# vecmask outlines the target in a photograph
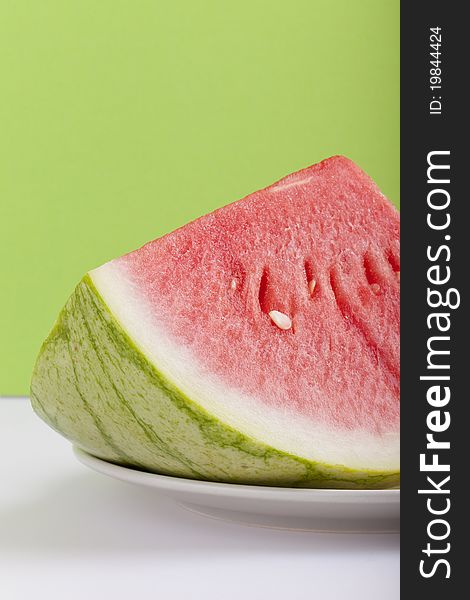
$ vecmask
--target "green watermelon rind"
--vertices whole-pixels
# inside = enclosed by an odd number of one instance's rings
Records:
[[[31,401],[34,409],[51,427],[88,452],[105,460],[151,472],[201,480],[287,487],[373,489],[396,487],[399,482],[399,471],[359,470],[312,461],[278,449],[252,438],[220,421],[182,392],[151,363],[118,322],[96,288],[90,276],[86,275],[78,285],[60,314],[50,334],[42,346],[34,369],[31,386]]]

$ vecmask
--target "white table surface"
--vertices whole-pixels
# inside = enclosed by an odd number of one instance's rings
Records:
[[[262,529],[212,520],[186,511],[150,489],[136,487],[93,473],[77,462],[68,443],[35,416],[25,398],[0,398],[0,599],[5,600],[29,599],[66,600],[122,599],[183,600],[324,600],[386,600],[399,598],[399,535],[320,534]]]

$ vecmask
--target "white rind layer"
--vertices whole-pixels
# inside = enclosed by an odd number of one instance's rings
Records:
[[[188,349],[178,343],[166,333],[164,324],[157,322],[148,305],[130,279],[123,265],[114,260],[88,273],[94,284],[111,312],[142,352],[169,381],[184,394],[214,417],[229,426],[254,439],[280,450],[309,460],[361,470],[399,471],[399,432],[378,435],[358,430],[332,429],[286,410],[270,407],[256,398],[227,387],[214,373],[209,372],[199,363]]]

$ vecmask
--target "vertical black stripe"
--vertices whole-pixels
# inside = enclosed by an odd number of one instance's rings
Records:
[[[466,407],[469,395],[464,381],[468,352],[465,328],[468,270],[467,223],[466,216],[470,193],[463,189],[468,150],[463,148],[463,136],[468,127],[468,118],[463,109],[468,77],[468,26],[463,14],[465,3],[428,0],[424,2],[401,2],[401,201],[402,211],[401,312],[402,484],[402,533],[401,558],[402,598],[460,598],[466,595],[464,557],[462,551],[467,519],[459,520],[458,511],[468,504],[465,488],[468,479],[467,466],[459,467],[459,460],[468,458]],[[428,369],[428,344],[430,336],[447,335],[449,340],[433,341],[434,346],[450,351],[450,355],[438,355],[437,360],[450,363],[450,369]],[[437,291],[431,301],[438,305],[438,292],[445,296],[450,288],[459,289],[463,304],[455,309],[443,306],[430,307],[428,299],[428,289]],[[445,418],[445,411],[452,417],[450,427],[434,435],[435,439],[444,442],[450,441],[450,449],[428,449],[430,426]],[[451,391],[450,403],[436,411],[427,398],[429,387],[448,384]],[[434,171],[440,183],[428,181],[428,158],[433,151],[447,152],[435,157],[435,163],[450,164],[450,170]],[[427,196],[433,189],[446,191],[436,193],[443,199],[449,192],[451,200],[448,210],[431,210]],[[431,313],[447,313],[451,322],[449,332],[438,332],[435,321],[427,319]],[[432,462],[434,453],[439,463],[450,465],[450,471],[425,471],[420,465],[420,454],[425,454],[425,462]],[[432,229],[427,220],[430,213],[435,222],[443,223],[446,211],[452,217],[448,229]],[[430,277],[441,279],[450,267],[450,282],[437,284],[430,282]],[[450,381],[419,379],[423,376],[450,376]],[[432,493],[450,474],[450,481],[441,485],[450,493]],[[438,264],[442,275],[428,269]],[[443,511],[448,507],[449,511],[438,515],[429,511]],[[446,245],[452,255],[447,259]],[[433,258],[427,256],[428,246]]]

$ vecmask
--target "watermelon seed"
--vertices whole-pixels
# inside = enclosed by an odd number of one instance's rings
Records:
[[[400,268],[400,263],[396,253],[393,249],[390,248],[387,253],[387,257],[388,261],[392,268],[394,272],[399,272]]]
[[[264,313],[268,313],[270,307],[268,301],[268,287],[269,273],[267,268],[264,268],[261,277],[259,285],[258,298],[259,304],[261,309]]]
[[[330,286],[336,303],[339,307],[339,305],[337,293],[337,284],[335,275],[335,271],[336,270],[332,269],[329,274],[329,276]]]
[[[316,281],[314,277],[312,265],[310,261],[305,259],[304,264],[304,269],[308,287],[309,295],[312,296],[315,289],[316,283]]]
[[[289,330],[292,326],[292,322],[289,316],[279,311],[275,310],[269,311],[269,315],[272,320],[279,328],[283,330]]]
[[[308,282],[308,288],[310,296],[312,296],[316,286],[316,280],[313,279]]]
[[[234,290],[235,290],[237,286],[237,282],[235,278],[232,278],[230,285],[231,289]]]
[[[380,292],[381,288],[379,284],[375,283],[371,283],[370,286],[371,289],[373,293],[377,294]]]
[[[377,268],[376,261],[371,253],[369,251],[365,253],[363,258],[363,262],[365,273],[368,283],[372,286],[376,283],[377,275]]]

